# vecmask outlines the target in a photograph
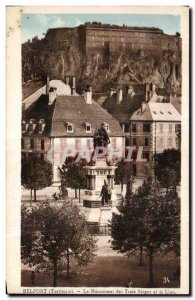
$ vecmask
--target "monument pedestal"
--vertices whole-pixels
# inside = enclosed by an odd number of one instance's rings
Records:
[[[87,190],[86,188],[83,202],[83,206],[88,210],[87,217],[87,221],[91,223],[98,223],[99,225],[106,224],[111,220],[112,214],[112,207],[115,207],[117,203],[117,198],[116,193],[114,189],[114,179],[115,171],[116,167],[108,165],[105,158],[97,160],[94,166],[89,166],[85,167],[87,180]],[[107,205],[102,205],[101,202],[101,195],[100,197],[102,186],[104,185],[104,181],[106,181],[111,191],[111,199],[109,200]]]

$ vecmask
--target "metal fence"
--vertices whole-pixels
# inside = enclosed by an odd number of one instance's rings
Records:
[[[97,223],[90,223],[92,224],[88,224],[89,230],[90,233],[96,235],[109,235],[111,234],[111,230],[109,226],[107,225],[109,224],[101,224],[101,225]]]

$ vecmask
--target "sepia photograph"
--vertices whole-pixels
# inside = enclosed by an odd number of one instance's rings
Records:
[[[7,257],[13,256],[16,247],[16,255],[7,265],[8,293],[22,294],[113,295],[158,295],[189,294],[189,106],[189,7],[145,7],[95,7],[91,8],[51,7],[7,7],[7,62],[8,100],[7,110],[10,152],[13,144],[18,148],[7,167],[16,169],[8,175],[13,182],[14,190],[8,192],[8,208],[7,227],[12,236],[14,227],[15,240],[10,236],[7,241]],[[15,108],[11,105],[17,92]],[[12,77],[17,79],[12,87]],[[13,275],[18,278],[13,282]]]

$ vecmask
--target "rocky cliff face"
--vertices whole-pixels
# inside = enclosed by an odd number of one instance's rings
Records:
[[[81,92],[86,86],[86,84],[92,84],[93,90],[96,92],[108,91],[110,87],[132,82],[145,83],[155,83],[160,88],[166,88],[167,92],[172,92],[177,94],[181,94],[181,53],[168,50],[162,51],[157,54],[147,51],[147,54],[142,50],[127,53],[117,52],[107,54],[103,53],[88,53],[85,55],[79,52],[79,49],[72,45],[67,47],[64,49],[49,51],[44,43],[44,40],[38,41],[38,40],[32,43],[29,42],[24,44],[22,48],[22,70],[24,79],[30,76],[43,76],[49,73],[52,77],[64,80],[65,75],[75,75],[77,79],[77,89]]]

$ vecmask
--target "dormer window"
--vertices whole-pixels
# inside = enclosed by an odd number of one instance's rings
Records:
[[[29,133],[32,133],[33,131],[33,124],[30,120],[29,127]]]
[[[24,120],[22,123],[22,133],[25,133],[27,128],[26,127],[26,122]]]
[[[67,132],[73,132],[73,124],[69,122],[67,122],[66,125]]]
[[[86,132],[90,133],[91,131],[91,124],[87,122],[86,121],[84,125],[85,125]]]
[[[45,126],[45,120],[44,119],[40,119],[39,122],[38,126],[39,128],[39,133],[43,133]]]
[[[32,119],[31,119],[29,123],[29,133],[33,133],[35,129],[36,125],[36,122],[35,124],[36,120]]]

